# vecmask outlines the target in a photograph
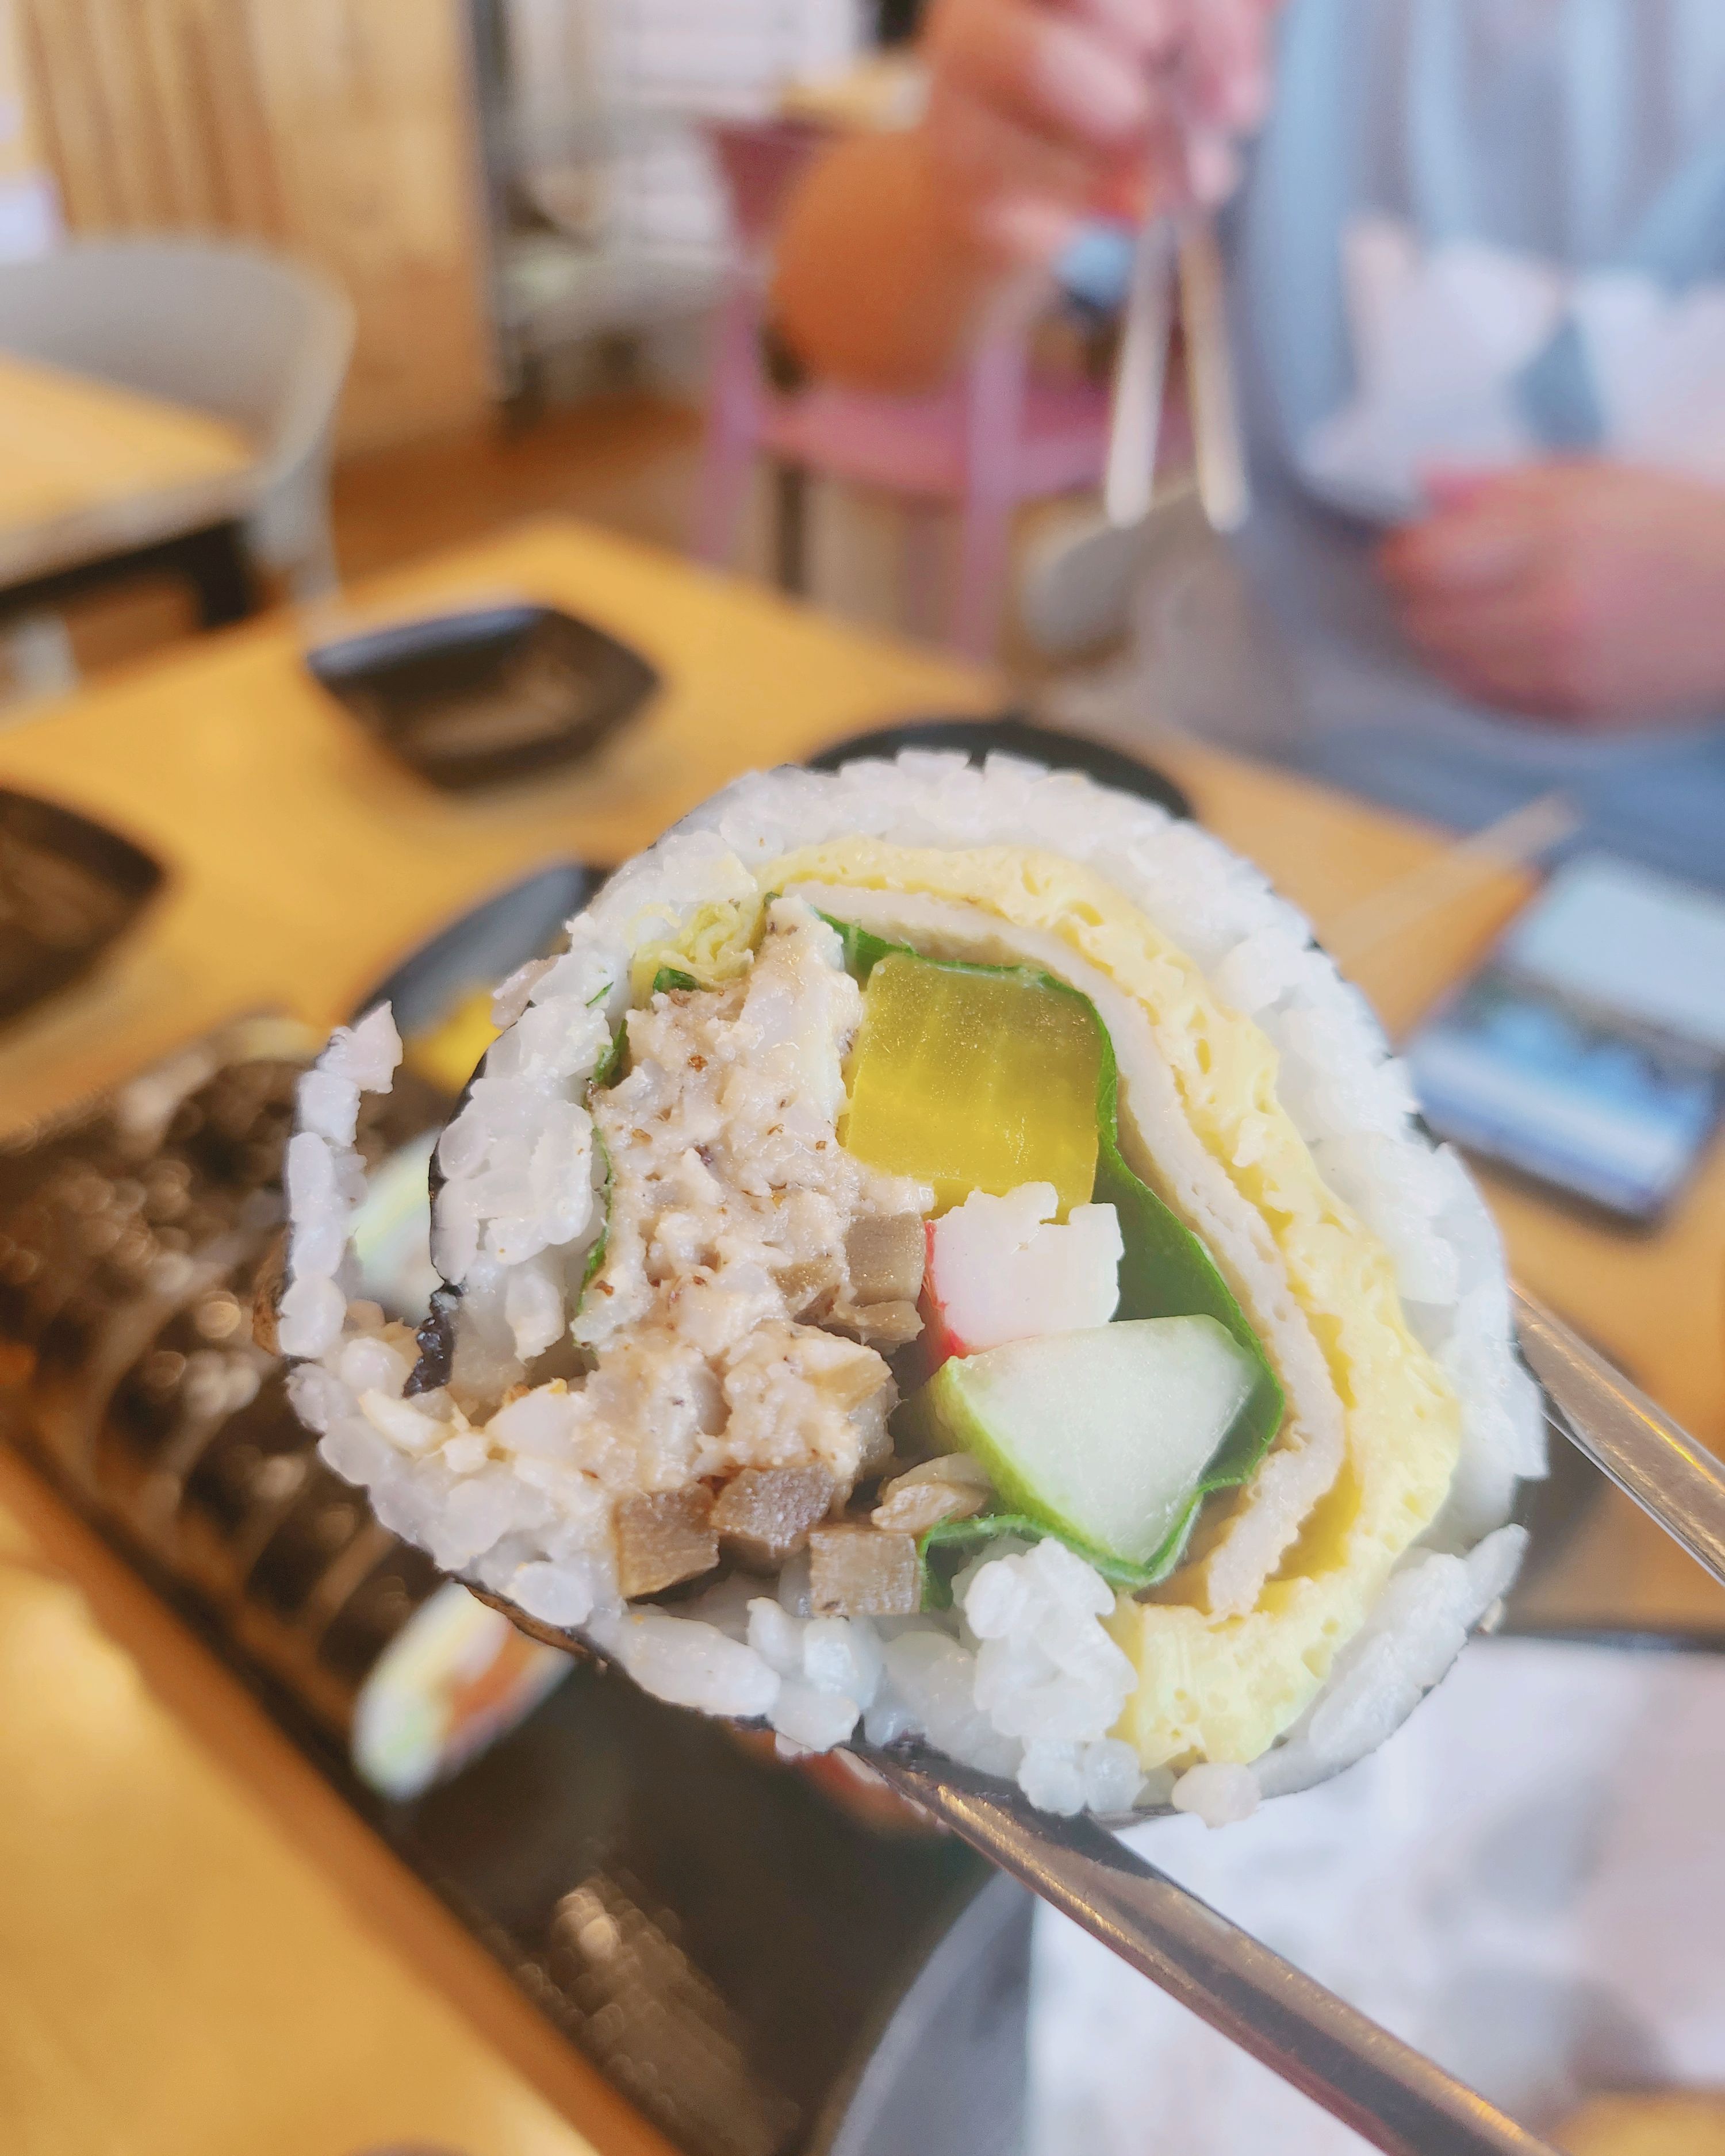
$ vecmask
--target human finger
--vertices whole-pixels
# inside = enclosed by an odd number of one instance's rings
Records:
[[[1187,0],[1042,0],[1042,4],[1087,23],[1110,39],[1122,54],[1152,69],[1172,63],[1178,56],[1188,29]]]
[[[1224,203],[1234,191],[1240,174],[1240,162],[1231,136],[1223,131],[1208,128],[1194,128],[1183,137],[1181,174],[1185,192],[1198,204],[1213,207]]]
[[[1377,559],[1381,575],[1406,599],[1499,592],[1527,577],[1536,566],[1539,550],[1538,533],[1528,520],[1489,498],[1481,505],[1450,513],[1441,512],[1399,530],[1380,545]]]
[[[1044,267],[1054,262],[1081,234],[1086,220],[1081,213],[1066,210],[1045,198],[1004,194],[978,210],[971,227],[974,239],[1007,264]]]
[[[1257,0],[1206,0],[1192,15],[1183,69],[1186,99],[1192,121],[1220,134],[1242,134],[1255,129],[1263,120],[1269,98],[1267,16]]]
[[[1429,663],[1453,685],[1484,703],[1549,716],[1577,716],[1590,707],[1576,644],[1558,633],[1553,610],[1537,592],[1499,600],[1464,602],[1441,600],[1409,603],[1400,613],[1404,633]]]
[[[937,80],[963,90],[1004,118],[1066,149],[1094,156],[1108,154],[1144,131],[1151,117],[1152,100],[1146,73],[1091,23],[1067,12],[1029,4],[1031,0],[992,0],[989,7],[957,6],[938,12],[927,42]]]
[[[1433,597],[1412,599],[1401,606],[1399,617],[1409,637],[1427,651],[1495,662],[1501,657],[1533,647],[1543,640],[1543,625],[1533,598],[1526,593],[1514,592],[1505,597]]]
[[[1421,486],[1431,510],[1440,512],[1467,511],[1476,507],[1507,484],[1507,475],[1498,470],[1483,470],[1461,465],[1430,465],[1421,468],[1419,476]]]
[[[993,198],[1010,196],[1043,200],[1065,209],[1077,209],[1091,201],[1097,186],[1098,162],[1055,140],[964,90],[947,85],[932,97],[927,139],[936,172],[964,203],[984,203]]]

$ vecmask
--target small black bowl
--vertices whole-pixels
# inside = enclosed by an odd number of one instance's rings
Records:
[[[0,788],[0,1022],[16,1018],[84,973],[134,921],[164,881],[162,865],[126,838],[75,812],[33,796]]]
[[[354,1007],[356,1019],[382,1001],[389,1001],[403,1038],[424,1032],[442,1019],[465,993],[477,987],[492,988],[526,961],[554,949],[564,924],[591,899],[608,871],[572,860],[550,865],[485,900],[422,943]]]
[[[429,783],[452,791],[498,783],[588,756],[636,712],[659,685],[660,675],[639,654],[591,624],[549,605],[517,603],[465,610],[399,623],[312,649],[305,659],[313,677],[389,750]]]
[[[992,717],[933,716],[906,720],[838,742],[805,759],[810,768],[831,772],[852,761],[867,757],[890,758],[907,749],[960,750],[976,765],[994,752],[1022,757],[1058,770],[1076,770],[1104,785],[1153,803],[1182,820],[1194,817],[1194,805],[1182,788],[1158,769],[1111,745],[1041,725],[1014,710]]]

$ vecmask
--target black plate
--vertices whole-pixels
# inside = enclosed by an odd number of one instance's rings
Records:
[[[961,750],[977,765],[993,752],[1017,756],[1058,769],[1076,769],[1100,783],[1152,802],[1178,819],[1190,819],[1195,812],[1189,795],[1166,774],[1118,748],[1089,737],[1047,727],[1013,710],[993,717],[933,716],[908,720],[845,739],[806,758],[809,767],[830,772],[851,761],[866,757],[891,757],[906,749]]]
[[[356,1018],[387,999],[404,1039],[435,1025],[463,995],[477,985],[492,989],[526,960],[553,950],[564,924],[589,901],[608,871],[571,860],[546,867],[480,904],[417,948],[355,1007]]]
[[[315,648],[305,657],[311,674],[362,725],[418,773],[438,786],[454,790],[496,783],[588,756],[634,713],[659,685],[659,675],[640,655],[593,625],[550,606],[523,603],[478,608],[414,619]]]
[[[162,865],[130,840],[76,813],[29,795],[0,788],[0,1021],[16,1017],[82,974],[133,921],[164,880]]]

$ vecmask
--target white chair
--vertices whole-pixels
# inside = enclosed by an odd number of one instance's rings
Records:
[[[257,567],[284,574],[296,598],[316,598],[335,587],[336,571],[329,518],[329,473],[336,413],[353,344],[353,311],[345,295],[318,274],[246,244],[212,238],[158,237],[77,240],[39,259],[0,264],[0,348],[219,415],[239,427],[257,446],[257,462],[244,480],[239,506],[248,552]]]

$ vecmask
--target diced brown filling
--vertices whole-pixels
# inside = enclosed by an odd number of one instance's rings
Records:
[[[613,1514],[620,1589],[627,1599],[653,1594],[726,1564],[771,1574],[809,1548],[815,1607],[856,1615],[911,1614],[919,1604],[920,1570],[912,1533],[845,1512],[854,1491],[891,1467],[890,1415],[898,1396],[886,1354],[917,1339],[927,1248],[925,1187],[852,1161],[837,1140],[844,1052],[860,1013],[860,991],[834,963],[830,937],[809,911],[778,907],[751,973],[719,989],[658,994],[629,1016],[629,1071],[591,1101],[613,1166],[607,1251],[572,1332],[597,1363],[577,1389],[578,1437],[608,1486],[633,1487]],[[956,1517],[968,1502],[963,1490],[923,1491],[905,1508],[917,1519]],[[796,1039],[783,1039],[788,1007]]]
[[[875,1353],[830,1338],[820,1343],[819,1351],[807,1334],[798,1344],[803,1350],[800,1365],[809,1385],[842,1413],[851,1413],[877,1399],[893,1383],[890,1369]]]
[[[896,1386],[882,1391],[869,1405],[867,1411],[857,1417],[861,1442],[859,1453],[858,1480],[865,1480],[883,1471],[893,1460],[893,1440],[886,1419],[897,1400]]]
[[[784,1297],[790,1317],[808,1322],[817,1322],[821,1311],[830,1302],[839,1285],[839,1268],[834,1255],[825,1254],[778,1269],[774,1274],[775,1283]]]
[[[914,1303],[921,1291],[925,1262],[926,1239],[923,1220],[918,1214],[908,1213],[886,1215],[862,1215],[853,1223],[846,1234],[845,1250],[852,1301],[859,1307],[901,1301]]]
[[[727,1558],[749,1570],[772,1573],[807,1544],[810,1531],[829,1511],[839,1486],[827,1469],[816,1465],[803,1467],[742,1471],[724,1487],[712,1507],[711,1523],[719,1537],[719,1548]]]
[[[926,1251],[924,1226],[920,1214],[906,1214],[860,1216],[851,1225],[845,1238],[845,1256],[850,1281],[848,1295],[833,1306],[826,1322],[871,1345],[889,1348],[905,1346],[919,1337],[923,1325],[916,1302],[921,1291]]]
[[[920,1603],[916,1543],[909,1532],[885,1532],[868,1525],[845,1523],[814,1529],[808,1538],[811,1558],[810,1607],[816,1614],[855,1616],[913,1614]]]
[[[618,1504],[614,1521],[619,1587],[626,1599],[653,1593],[710,1571],[718,1562],[718,1537],[712,1522],[713,1499],[706,1487],[694,1486],[680,1491],[631,1496]]]
[[[836,1329],[842,1329],[875,1348],[904,1346],[919,1337],[923,1325],[916,1304],[906,1300],[871,1305],[862,1308],[835,1307],[829,1322]]]

